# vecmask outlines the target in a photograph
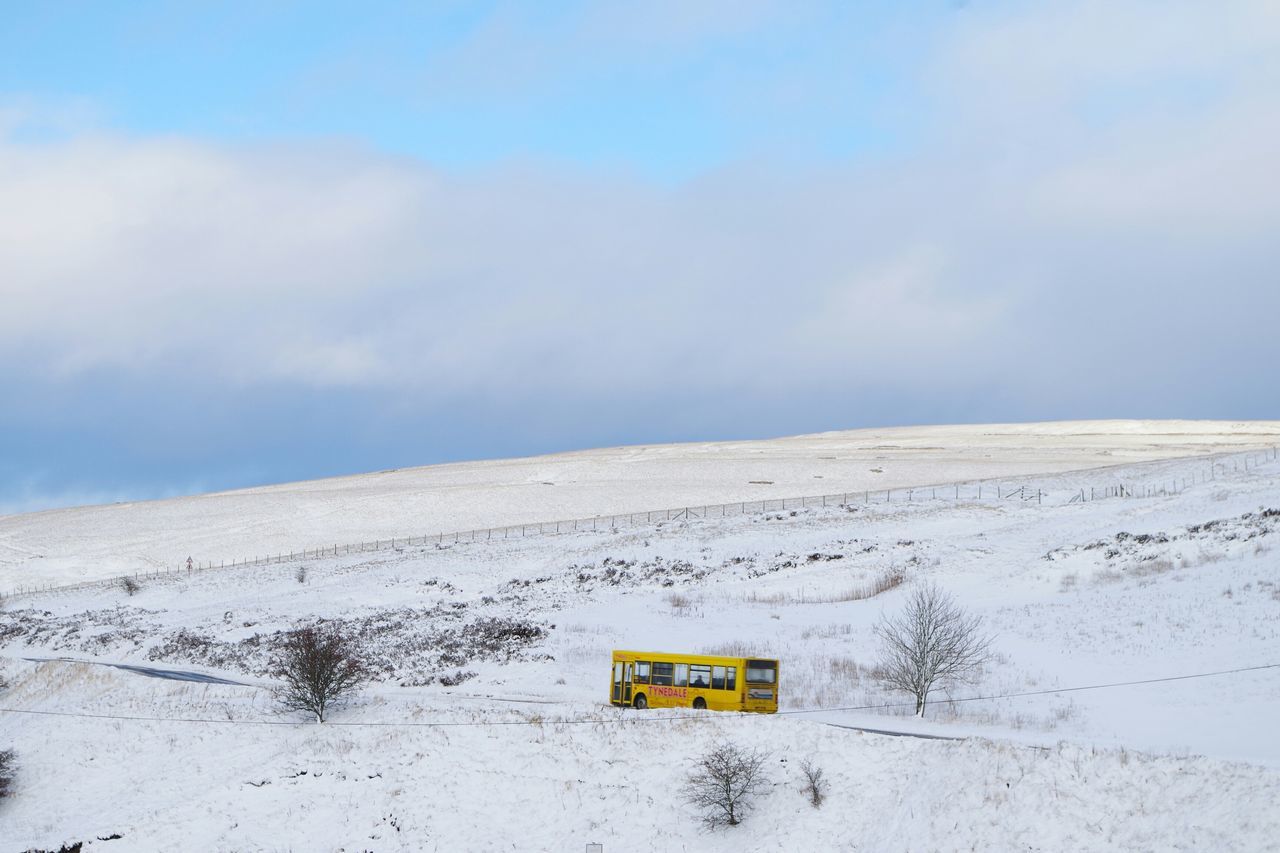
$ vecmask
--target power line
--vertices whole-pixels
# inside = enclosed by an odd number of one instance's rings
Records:
[[[932,700],[932,704],[953,704],[967,702],[1044,695],[1150,684],[1219,676],[1280,667],[1280,664],[1268,664],[1220,671],[1138,680],[1078,686],[1063,688],[945,699]],[[913,702],[872,705],[836,707],[779,711],[778,714],[798,714],[831,711],[847,711],[902,707],[916,707]]]
[[[552,724],[557,725],[588,724],[592,725],[622,722],[650,723],[710,719],[706,717],[682,715],[653,715],[606,718],[602,717],[558,720],[456,721],[338,721],[323,724],[332,727],[404,727],[423,728],[516,726]],[[1116,688],[1221,676],[1276,668],[1280,668],[1280,662],[1218,671],[1062,688],[935,700],[932,704],[947,704]],[[148,722],[301,727],[314,724],[281,720],[243,720],[189,717],[166,717],[23,709],[0,707],[0,712],[29,715]],[[777,716],[846,711],[883,710],[916,706],[914,702],[901,702],[848,706],[839,706],[777,711]]]

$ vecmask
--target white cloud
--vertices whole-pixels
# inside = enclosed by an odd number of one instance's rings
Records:
[[[1275,308],[1273,232],[1280,186],[1269,160],[1280,146],[1273,6],[1180,5],[1167,15],[1085,3],[1068,10],[964,13],[929,71],[936,114],[951,124],[933,127],[908,160],[795,174],[739,166],[678,187],[657,188],[631,177],[508,167],[460,178],[364,149],[321,145],[231,146],[178,138],[133,138],[101,133],[37,143],[0,138],[0,369],[57,380],[90,372],[179,373],[196,382],[410,390],[416,393],[601,398],[614,394],[779,394],[799,390],[903,387],[916,395],[996,384],[1039,404],[1047,393],[1102,406],[1145,398],[1133,386],[1154,385],[1186,371],[1221,372],[1234,360],[1274,357],[1274,337],[1202,328],[1204,302],[1242,293]],[[1098,123],[1081,114],[1081,101],[1110,85],[1211,74],[1214,94],[1187,109],[1137,109]],[[1199,329],[1171,352],[1143,348],[1117,353],[1110,345],[1181,325]]]

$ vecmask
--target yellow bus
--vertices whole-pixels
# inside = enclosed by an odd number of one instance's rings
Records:
[[[775,713],[778,707],[779,665],[778,660],[614,650],[612,658],[611,704],[640,709],[651,707],[690,707],[698,709]]]

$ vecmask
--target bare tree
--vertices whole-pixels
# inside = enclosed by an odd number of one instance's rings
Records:
[[[14,775],[16,771],[15,753],[11,750],[0,751],[0,799],[6,798],[11,794]]]
[[[881,642],[880,678],[893,688],[907,692],[915,697],[915,715],[923,717],[929,693],[936,684],[972,682],[991,659],[991,637],[982,632],[982,618],[965,612],[950,595],[932,583],[922,583],[913,590],[905,609],[895,617],[882,617],[875,630]]]
[[[816,808],[820,807],[826,795],[827,783],[822,769],[814,764],[811,759],[803,759],[800,765],[801,770],[805,777],[806,783],[803,792],[809,796],[812,805]]]
[[[697,760],[686,781],[684,792],[686,801],[704,811],[704,823],[710,827],[738,825],[750,807],[752,799],[764,784],[763,766],[768,757],[767,753],[760,750],[749,750],[729,742],[722,742],[715,745]]]
[[[277,702],[287,710],[300,710],[314,714],[318,723],[322,723],[330,706],[354,694],[370,677],[362,660],[346,639],[334,631],[315,628],[306,628],[289,633],[284,639],[272,661],[272,675],[283,682],[274,692]]]
[[[142,587],[135,578],[126,576],[119,579],[119,586],[130,596],[135,595]]]

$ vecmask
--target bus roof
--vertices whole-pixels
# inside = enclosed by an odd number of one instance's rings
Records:
[[[612,654],[616,658],[629,658],[643,660],[651,660],[674,659],[684,662],[698,663],[702,662],[759,660],[777,663],[778,659],[769,657],[749,655],[707,655],[676,652],[664,652],[619,650],[615,649]]]

